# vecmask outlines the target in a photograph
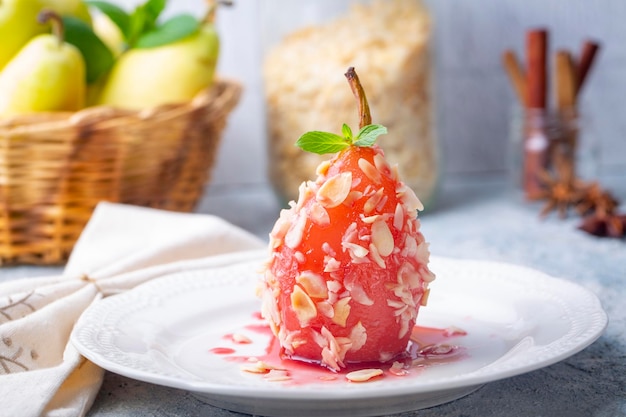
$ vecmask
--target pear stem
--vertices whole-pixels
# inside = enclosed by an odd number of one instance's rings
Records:
[[[233,6],[233,0],[207,0],[208,8],[207,12],[201,22],[208,23],[215,23],[215,17],[217,8],[223,6]]]
[[[55,12],[51,10],[46,9],[41,11],[38,15],[38,23],[44,24],[51,20],[52,31],[54,35],[58,40],[60,46],[62,46],[64,42],[64,27],[63,22],[60,16]]]
[[[352,91],[354,95],[358,102],[359,124],[360,129],[372,123],[371,115],[368,102],[364,90],[357,74],[354,67],[350,67],[347,71],[345,75],[348,81]]]

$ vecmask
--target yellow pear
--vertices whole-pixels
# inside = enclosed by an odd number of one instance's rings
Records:
[[[113,52],[115,56],[119,56],[123,52],[125,47],[123,35],[118,26],[106,15],[100,12],[94,15],[93,20],[93,30],[109,49]]]
[[[42,25],[37,22],[37,16],[42,9],[51,9],[62,15],[72,15],[88,22],[91,21],[88,9],[82,0],[0,0],[0,70],[9,62],[30,39],[39,34],[44,33],[50,29],[47,25]]]
[[[166,45],[150,48],[129,50],[122,54],[112,69],[99,97],[98,104],[130,109],[142,109],[168,103],[187,102],[203,89],[209,87],[213,81],[215,68],[219,53],[219,39],[213,24],[205,23],[194,33],[178,41]]]
[[[0,73],[0,115],[10,115],[42,111],[74,111],[84,107],[85,97],[85,64],[81,54],[77,48],[64,42],[62,38],[62,24],[59,16],[51,12],[44,12],[41,16],[43,20],[54,19],[54,34],[44,34],[38,35],[28,42]]]

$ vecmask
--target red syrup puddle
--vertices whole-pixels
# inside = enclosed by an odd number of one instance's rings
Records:
[[[347,363],[345,368],[336,372],[311,361],[287,358],[283,353],[277,338],[273,334],[267,324],[252,324],[245,326],[246,330],[266,336],[270,339],[263,355],[249,356],[235,355],[235,349],[224,347],[218,347],[208,350],[212,353],[224,356],[225,360],[240,363],[247,368],[254,367],[258,362],[269,366],[266,370],[260,369],[258,373],[260,378],[272,379],[275,373],[269,369],[276,369],[279,378],[273,380],[294,385],[302,385],[314,383],[331,383],[335,381],[346,381],[346,375],[351,372],[364,369],[382,369],[384,374],[373,379],[417,376],[427,368],[455,362],[467,356],[467,352],[464,347],[449,343],[455,338],[466,336],[468,332],[454,327],[443,329],[419,326],[415,326],[412,331],[411,340],[405,352],[394,360],[387,363],[374,362],[370,363]],[[252,318],[263,321],[259,313],[255,313]],[[226,334],[223,338],[232,342],[232,334]]]
[[[217,347],[209,350],[209,352],[219,355],[224,355],[233,354],[236,352],[235,349],[223,347]]]

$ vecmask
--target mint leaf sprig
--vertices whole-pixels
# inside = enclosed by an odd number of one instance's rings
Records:
[[[379,136],[387,133],[387,128],[381,125],[376,124],[372,124],[362,127],[359,131],[356,136],[353,136],[352,129],[344,123],[342,127],[342,135],[338,135],[333,133],[320,131],[311,131],[303,134],[295,144],[305,151],[320,154],[336,153],[350,146],[368,147],[373,145]]]
[[[202,22],[198,19],[188,14],[182,14],[176,15],[163,22],[159,21],[167,4],[167,0],[147,0],[143,3],[138,5],[129,13],[120,7],[107,0],[85,0],[86,4],[97,9],[104,14],[120,29],[127,49],[152,48],[172,43],[191,35],[199,30]]]

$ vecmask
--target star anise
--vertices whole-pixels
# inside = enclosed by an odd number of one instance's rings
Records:
[[[581,200],[577,203],[575,208],[580,215],[583,216],[592,212],[601,211],[605,213],[613,213],[620,203],[609,191],[602,189],[598,182],[594,181],[586,186]]]
[[[596,236],[601,237],[606,237],[623,238],[626,234],[626,214],[612,213],[594,213],[586,216],[578,227],[579,229]]]
[[[583,220],[578,228],[595,236],[620,238],[626,236],[626,215],[617,213],[616,211],[619,205],[618,200],[609,192],[601,188],[597,182],[592,182],[585,190],[583,197],[576,207],[577,211],[583,216]]]
[[[579,203],[584,196],[585,185],[581,181],[573,179],[568,176],[563,177],[556,174],[551,174],[547,171],[543,171],[539,173],[539,178],[543,186],[543,190],[531,197],[535,200],[547,200],[540,213],[542,217],[547,216],[552,210],[556,210],[561,218],[567,217],[569,209]]]

